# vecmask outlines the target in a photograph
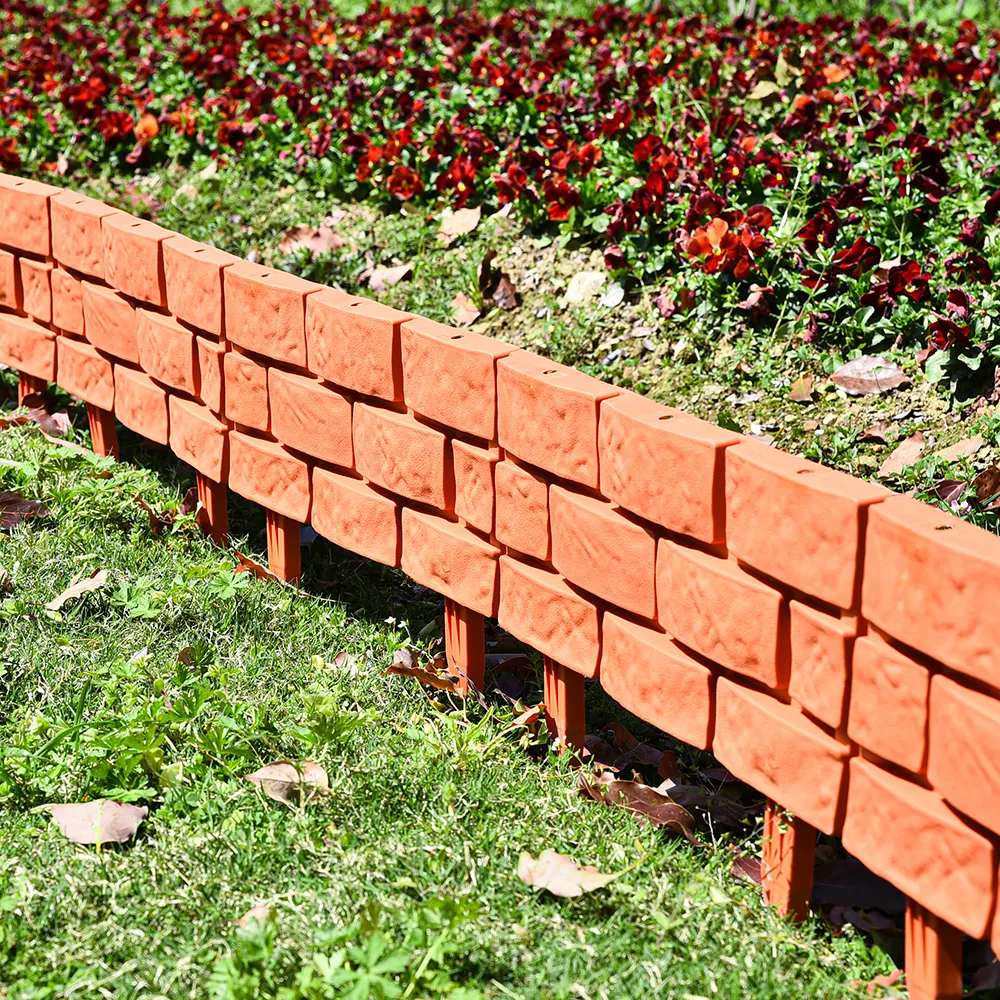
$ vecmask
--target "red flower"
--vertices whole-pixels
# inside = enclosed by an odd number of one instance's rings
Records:
[[[137,141],[142,145],[146,145],[159,134],[159,124],[155,116],[147,112],[143,114],[136,125],[134,130]]]
[[[873,269],[879,262],[881,258],[881,253],[880,249],[863,238],[859,237],[850,247],[837,252],[832,259],[832,266],[838,274],[857,279],[863,274]]]
[[[563,221],[568,218],[570,208],[580,205],[580,196],[578,191],[564,181],[556,179],[549,179],[544,182],[543,192],[547,205],[549,219],[553,221]]]
[[[6,138],[0,138],[0,166],[6,171],[14,172],[20,170],[21,166],[21,160],[16,148],[17,142],[16,137],[8,137]]]
[[[938,317],[928,326],[928,332],[930,339],[930,345],[933,349],[941,351],[948,349],[954,346],[964,346],[968,344],[970,337],[970,328],[966,325],[960,325],[946,318]]]
[[[889,268],[887,282],[887,294],[896,300],[903,295],[908,296],[914,303],[918,303],[926,299],[929,295],[929,282],[931,275],[923,273],[917,261],[912,260],[903,264]]]
[[[394,168],[387,182],[387,190],[401,201],[406,201],[423,192],[424,186],[418,174],[411,168],[402,164],[398,164]]]

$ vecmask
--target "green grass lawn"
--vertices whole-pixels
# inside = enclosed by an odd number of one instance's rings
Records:
[[[191,471],[123,433],[123,461],[115,465],[48,442],[31,426],[0,431],[0,488],[45,501],[52,513],[0,535],[2,650],[0,657],[0,997],[149,998],[492,997],[837,998],[861,993],[851,983],[892,969],[889,957],[848,927],[837,933],[818,920],[793,928],[762,907],[757,888],[731,879],[732,846],[754,850],[760,827],[720,838],[703,826],[704,849],[639,822],[633,815],[578,798],[571,766],[553,754],[526,753],[510,728],[512,710],[499,696],[463,706],[436,700],[408,678],[384,674],[394,649],[429,629],[442,605],[402,577],[316,541],[305,553],[305,590],[234,574],[235,559],[203,538],[190,515],[155,536],[135,494],[159,511],[177,503],[194,481]],[[110,796],[145,803],[151,811],[133,843],[99,850],[70,843],[39,805]],[[610,873],[629,870],[608,887],[573,901],[536,893],[516,878],[518,855],[551,848]],[[329,798],[299,811],[270,801],[240,776],[279,758],[317,760],[331,776]],[[236,547],[262,557],[263,511],[234,500]],[[108,584],[53,613],[43,609],[77,574],[108,571]],[[595,686],[587,697],[593,728],[618,720],[652,742],[660,738],[614,707]],[[258,903],[270,906],[271,918],[240,929],[237,918]]]

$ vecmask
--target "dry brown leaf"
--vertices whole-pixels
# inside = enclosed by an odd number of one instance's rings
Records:
[[[789,391],[789,400],[800,403],[809,403],[813,402],[813,377],[811,373],[806,373],[794,382],[792,384]]]
[[[972,437],[961,440],[956,443],[937,452],[933,453],[933,456],[949,462],[954,462],[964,458],[974,456],[984,445],[984,440],[979,434]]]
[[[291,227],[284,232],[278,247],[279,253],[286,255],[304,247],[314,255],[342,248],[346,243],[330,226],[323,224],[317,227],[306,224],[299,224]]]
[[[12,417],[0,417],[0,431],[5,430],[11,427],[22,426],[32,423],[27,416],[20,415]]]
[[[472,325],[480,317],[480,310],[473,300],[465,293],[460,291],[454,297],[451,302],[454,313],[456,325],[463,327]]]
[[[498,283],[492,294],[492,298],[495,304],[500,308],[508,311],[517,308],[518,302],[516,289],[505,271],[501,275]]]
[[[71,421],[66,411],[61,411],[51,414],[43,407],[30,407],[26,414],[27,418],[38,426],[47,434],[63,437],[67,436],[71,430]]]
[[[905,468],[915,463],[920,457],[925,445],[925,439],[922,432],[918,431],[898,445],[882,464],[878,471],[878,475],[882,477],[897,475]]]
[[[991,465],[979,473],[973,481],[972,485],[976,492],[976,499],[987,509],[994,509],[1000,502],[1000,469],[996,465]]]
[[[371,290],[375,292],[383,291],[388,287],[396,284],[413,274],[413,263],[407,263],[393,267],[379,267],[370,269],[361,277],[366,278]]]
[[[69,587],[57,597],[45,605],[46,609],[56,611],[60,609],[69,601],[79,597],[86,593],[98,590],[107,582],[108,574],[106,570],[101,569],[95,571],[88,577],[84,577],[80,574],[73,578]]]
[[[238,564],[234,571],[234,574],[249,572],[256,578],[260,580],[278,580],[280,583],[280,578],[275,574],[266,566],[247,556],[233,549],[233,553],[237,560]]]
[[[278,761],[267,765],[243,777],[259,786],[266,796],[275,801],[291,806],[305,805],[311,803],[319,796],[329,791],[329,778],[324,768],[316,762],[306,761],[299,763],[288,761]]]
[[[439,239],[446,243],[450,243],[457,237],[472,232],[479,224],[481,217],[481,207],[471,208],[460,208],[443,218],[438,234]]]
[[[51,513],[47,507],[39,501],[25,500],[21,494],[11,491],[0,492],[0,530],[7,531],[29,519],[36,517],[48,517]]]
[[[640,782],[617,779],[611,773],[605,772],[590,778],[581,773],[579,780],[581,792],[599,802],[619,805],[647,819],[656,826],[664,826],[682,834],[694,845],[701,845],[694,833],[694,821],[692,815],[683,807],[672,801],[669,795]]]
[[[517,873],[522,882],[532,887],[543,889],[560,898],[576,898],[585,893],[605,886],[614,879],[615,875],[602,873],[593,866],[579,866],[568,857],[548,848],[536,860],[527,852],[521,851]]]
[[[173,517],[171,513],[158,514],[141,496],[135,495],[132,500],[145,511],[149,518],[151,534],[158,535],[164,528],[173,525]]]
[[[730,869],[730,876],[740,881],[746,881],[758,885],[762,883],[761,859],[750,855],[742,854],[737,854]]]
[[[196,487],[192,487],[187,492],[184,497],[178,510],[178,514],[183,515],[194,513],[198,510],[198,506],[200,501],[198,491]]]
[[[261,923],[266,923],[271,917],[271,911],[270,907],[264,904],[257,904],[251,908],[239,918],[238,922],[240,927],[245,927],[252,921],[257,921]]]
[[[90,802],[69,804],[50,804],[46,807],[57,823],[63,835],[76,843],[89,844],[123,843],[132,838],[148,813],[147,807],[121,803],[111,800],[95,800]]]
[[[831,375],[832,381],[850,395],[867,395],[883,393],[898,388],[910,385],[911,381],[895,363],[883,358],[862,356],[844,364]]]
[[[419,666],[414,651],[408,648],[402,648],[395,651],[393,664],[386,669],[386,674],[411,677],[428,686],[451,693],[457,693],[459,688],[459,678],[445,671],[445,657],[439,654],[424,668]]]
[[[892,426],[888,420],[882,420],[870,426],[864,430],[860,436],[862,440],[870,440],[885,444],[888,433]]]

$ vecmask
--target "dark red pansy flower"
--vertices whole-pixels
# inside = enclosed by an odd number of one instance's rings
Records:
[[[965,346],[969,343],[970,335],[970,328],[966,325],[960,325],[946,318],[938,317],[928,326],[929,344],[933,349],[941,351],[957,346]]]
[[[928,299],[930,275],[923,272],[919,264],[912,260],[889,268],[887,278],[887,295],[897,300],[904,295],[910,298],[915,304]]]
[[[986,283],[993,279],[993,272],[989,263],[981,254],[974,250],[951,254],[944,260],[945,272],[948,277],[956,280]]]
[[[580,205],[580,196],[578,191],[563,180],[553,178],[545,181],[543,185],[543,196],[545,200],[549,219],[553,221],[563,221],[568,218],[570,208]]]
[[[21,170],[21,159],[16,147],[18,142],[15,137],[8,137],[4,138],[0,138],[0,166],[6,171],[15,172]]]
[[[401,201],[406,201],[419,194],[425,189],[420,177],[414,170],[404,164],[397,164],[392,171],[388,179],[386,186],[390,193]]]
[[[952,315],[959,321],[965,322],[969,317],[971,306],[970,297],[964,290],[953,288],[948,291],[946,306],[946,311]]]
[[[980,220],[976,218],[969,217],[962,221],[959,234],[959,239],[967,245],[974,247],[981,247],[984,241],[984,236],[982,224]]]
[[[881,250],[862,237],[858,237],[850,248],[842,249],[835,254],[831,262],[834,270],[839,274],[856,279],[874,268],[879,262],[881,258]]]

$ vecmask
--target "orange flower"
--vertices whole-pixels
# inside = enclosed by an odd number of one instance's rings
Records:
[[[159,134],[159,125],[155,116],[150,113],[145,113],[140,118],[135,127],[135,134],[138,141],[141,145],[146,145]]]

